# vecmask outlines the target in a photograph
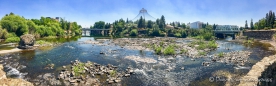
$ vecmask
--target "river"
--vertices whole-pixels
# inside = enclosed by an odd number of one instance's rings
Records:
[[[42,74],[49,73],[55,73],[56,77],[62,66],[70,64],[71,61],[78,60],[84,62],[88,61],[95,62],[102,65],[112,64],[113,65],[118,66],[118,71],[122,71],[128,67],[134,68],[135,74],[130,77],[123,79],[120,85],[127,86],[183,86],[190,85],[194,86],[205,85],[222,85],[227,82],[212,82],[208,81],[210,77],[214,77],[213,74],[219,70],[227,71],[232,74],[243,75],[247,73],[250,69],[234,69],[235,65],[227,64],[219,62],[212,62],[209,67],[202,66],[202,62],[207,61],[211,62],[211,57],[202,58],[198,58],[193,61],[189,57],[183,56],[178,56],[174,57],[170,56],[161,56],[157,55],[152,51],[146,51],[132,50],[126,49],[116,45],[112,46],[104,46],[88,44],[79,44],[82,42],[88,40],[97,40],[93,37],[82,37],[77,39],[67,39],[69,40],[62,39],[63,44],[59,46],[55,47],[46,47],[34,50],[25,51],[13,53],[11,54],[1,55],[0,59],[0,63],[7,67],[14,68],[13,70],[6,68],[6,72],[10,73],[9,77],[26,79],[27,81],[34,82],[33,80],[38,76]],[[207,56],[209,56],[212,54],[220,52],[243,51],[248,51],[252,52],[248,60],[244,66],[246,67],[250,67],[263,58],[263,57],[271,55],[275,53],[275,51],[271,51],[267,49],[267,44],[256,42],[252,45],[247,46],[237,42],[233,42],[228,38],[221,40],[216,40],[220,47],[217,49],[210,52]],[[127,56],[133,56],[141,58],[148,58],[154,60],[154,63],[148,63],[136,61],[130,59],[126,59]],[[8,49],[12,49],[7,46],[3,44],[0,44],[1,50]],[[53,69],[46,69],[45,67],[50,64],[54,64]],[[104,51],[108,52],[104,55],[99,53]],[[191,42],[187,40],[184,40],[180,42]],[[107,41],[103,44],[108,44],[111,42]],[[180,69],[184,66],[184,70]],[[117,51],[111,53],[110,51]],[[229,47],[229,50],[225,49]]]

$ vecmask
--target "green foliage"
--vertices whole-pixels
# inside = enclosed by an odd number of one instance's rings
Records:
[[[182,37],[181,33],[175,33],[174,36],[177,37]]]
[[[218,57],[224,57],[224,56],[223,52],[219,52],[221,53],[218,53]]]
[[[138,34],[138,33],[137,29],[133,29],[132,31],[131,29],[130,36],[137,36]]]
[[[80,76],[81,73],[83,73],[85,64],[81,62],[78,64],[73,66],[72,70],[73,70],[76,76]]]
[[[116,70],[112,70],[110,73],[110,76],[115,77],[117,73],[117,71]]]
[[[172,55],[176,54],[175,50],[173,45],[170,45],[164,49],[164,55]]]
[[[143,16],[141,16],[138,22],[138,26],[136,27],[141,28],[145,28],[146,24],[145,26],[145,19],[141,17]]]
[[[4,39],[8,38],[8,34],[9,34],[7,30],[5,29],[0,28],[0,39]]]
[[[203,41],[195,41],[188,44],[189,46],[194,47],[195,45],[199,45],[195,48],[199,50],[208,49],[206,48],[211,49],[216,49],[218,45],[217,44],[215,41],[216,40],[211,40],[213,41],[208,41],[207,43]]]
[[[27,23],[25,19],[17,15],[16,15],[12,14],[14,15],[4,16],[1,20],[1,24],[2,28],[8,29],[6,30],[9,32],[15,32],[17,36],[20,36],[24,34],[28,33],[28,27]]]
[[[7,38],[5,41],[5,42],[10,43],[12,42],[13,43],[19,42],[20,40],[20,38],[18,37],[9,37],[11,38]]]
[[[208,53],[204,52],[198,52],[198,55],[202,56],[200,55],[206,55]]]
[[[104,29],[105,23],[104,21],[97,21],[99,22],[95,22],[94,27],[95,28],[100,29]]]
[[[158,54],[162,54],[162,47],[156,47],[155,49],[155,53]]]
[[[257,30],[263,29],[268,30],[269,29],[276,28],[274,27],[275,25],[275,13],[270,10],[268,13],[267,12],[265,18],[260,19],[259,21],[254,24],[255,29],[259,29]]]
[[[7,38],[13,37],[17,37],[17,36],[13,31],[12,33],[8,33],[7,36]]]
[[[181,49],[181,52],[179,53],[184,54],[188,52],[189,51],[185,49]]]
[[[39,40],[35,42],[37,43],[35,44],[42,45],[50,45],[51,43],[43,40]]]

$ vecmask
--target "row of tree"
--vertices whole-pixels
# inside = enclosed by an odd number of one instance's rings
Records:
[[[81,35],[81,29],[80,31],[81,26],[76,23],[78,22],[72,22],[66,21],[66,20],[61,18],[61,20],[60,21],[55,19],[42,17],[39,19],[26,19],[23,17],[18,16],[20,15],[15,15],[14,13],[10,13],[3,17],[0,22],[0,29],[2,33],[0,33],[0,39],[6,39],[10,37],[8,36],[15,36],[19,37],[24,34],[32,34],[36,36],[34,37],[40,38],[38,37],[57,36],[63,36],[70,35],[72,36],[77,35]]]
[[[253,24],[253,20],[251,18],[250,27],[251,28],[248,27],[247,20],[245,22],[245,29],[257,30],[264,29],[272,29],[276,27],[275,13],[270,10],[268,13],[267,12],[265,17],[261,19],[257,22]]]

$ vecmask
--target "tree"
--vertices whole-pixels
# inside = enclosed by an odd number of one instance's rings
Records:
[[[147,24],[147,28],[152,28],[153,26],[152,25],[153,23],[150,19]]]
[[[111,24],[110,23],[106,23],[105,25],[105,29],[107,29],[111,28]]]
[[[103,29],[105,25],[105,22],[103,21],[99,21],[94,23],[94,28],[99,29]]]
[[[216,25],[214,23],[213,25],[213,30],[217,29],[216,28]]]
[[[179,21],[177,24],[177,27],[181,27],[181,25]]]
[[[23,18],[17,15],[15,15],[12,13],[11,12],[9,16],[5,16],[2,18],[0,23],[1,23],[2,28],[8,29],[6,30],[9,32],[15,32],[17,36],[22,36],[20,35],[26,34],[30,31],[28,31],[28,26],[26,20]]]
[[[165,18],[162,14],[159,24],[159,28],[164,29],[165,29],[166,24],[165,19]]]
[[[253,20],[252,18],[251,20],[250,27],[252,31],[254,29]]]
[[[245,29],[248,29],[247,19],[245,22]]]
[[[141,18],[143,17],[141,16],[138,22],[138,26],[136,27],[141,28],[145,28],[145,19]]]
[[[181,26],[184,30],[186,28],[186,24],[184,23],[183,22]]]
[[[127,17],[126,23],[130,23],[129,22]]]
[[[174,23],[173,21],[172,26],[175,27],[175,22]]]

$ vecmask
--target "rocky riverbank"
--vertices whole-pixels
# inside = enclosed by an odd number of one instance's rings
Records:
[[[122,48],[134,50],[153,51],[156,53],[160,53],[155,51],[158,48],[161,48],[160,52],[163,53],[165,53],[165,49],[169,47],[169,46],[173,46],[174,48],[173,52],[176,52],[172,55],[176,56],[179,55],[188,56],[194,58],[202,57],[206,57],[207,53],[214,49],[209,47],[205,47],[209,45],[203,45],[206,44],[210,44],[210,42],[204,41],[196,42],[195,44],[191,44],[192,41],[197,41],[199,40],[188,38],[171,38],[163,37],[161,38],[157,37],[155,38],[122,38],[114,39],[108,40],[110,39],[98,40],[100,39],[94,40],[87,40],[78,44],[89,44],[105,46],[113,46],[117,45],[121,47]],[[214,48],[215,50],[216,48],[216,47]],[[214,44],[216,44],[215,42]],[[104,51],[103,53],[105,53]]]
[[[120,85],[120,83],[123,77],[130,77],[132,73],[133,74],[134,74],[134,70],[133,69],[129,67],[123,72],[121,72],[117,71],[118,66],[109,65],[111,64],[106,65],[106,66],[95,63],[88,61],[85,63],[78,61],[80,60],[76,60],[71,62],[72,66],[63,66],[63,68],[60,72],[57,79],[62,80],[65,85],[79,85],[84,86],[91,85],[95,85],[97,86],[107,84],[115,84]]]
[[[269,65],[271,65],[276,62],[276,55],[272,55],[272,56],[265,57],[260,61],[256,63],[246,75],[242,77],[240,82],[239,86],[254,86],[263,81],[266,79],[259,79],[260,76],[261,78],[262,73],[266,70]],[[266,43],[270,43],[275,49],[276,45],[275,41],[271,40],[261,40],[260,42]],[[268,82],[271,82],[273,81],[270,81],[268,78]],[[262,81],[258,81],[261,80],[262,80]]]
[[[247,51],[231,51],[233,52],[223,53],[215,54],[213,58],[212,57],[212,61],[216,62],[220,62],[228,64],[232,64],[240,66],[244,66],[244,65],[247,61],[249,57],[251,52]]]
[[[0,64],[0,86],[35,86],[33,84],[29,82],[22,79],[18,79],[8,78],[7,79],[6,74],[3,70],[4,68],[2,64]]]

